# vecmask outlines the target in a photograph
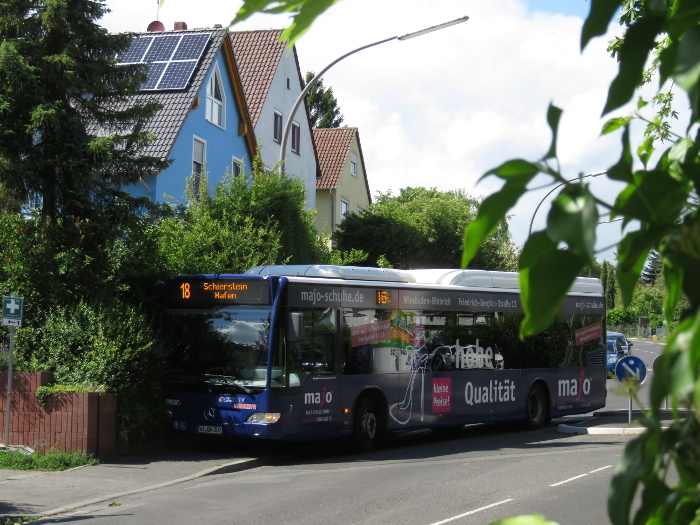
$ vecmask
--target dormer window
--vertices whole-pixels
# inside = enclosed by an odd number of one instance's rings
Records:
[[[207,96],[206,119],[213,124],[221,128],[225,128],[225,99],[224,92],[218,65],[216,65],[207,84]]]

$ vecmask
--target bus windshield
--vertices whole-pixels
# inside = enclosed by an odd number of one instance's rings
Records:
[[[170,333],[173,344],[171,356],[170,383],[212,385],[247,391],[264,388],[266,384],[267,360],[271,313],[271,308],[267,306],[250,306],[228,305],[205,310],[170,310]],[[282,370],[274,362],[272,370]]]

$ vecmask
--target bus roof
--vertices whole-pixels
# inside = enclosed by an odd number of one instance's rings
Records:
[[[518,273],[466,269],[429,269],[407,270],[384,268],[330,265],[272,265],[254,267],[244,273],[250,275],[265,275],[352,280],[394,282],[439,285],[447,285],[472,288],[486,288],[502,290],[519,290]],[[577,277],[569,292],[578,293],[603,294],[603,288],[598,278]]]

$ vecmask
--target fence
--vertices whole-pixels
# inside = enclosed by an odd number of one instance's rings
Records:
[[[47,384],[51,378],[51,374],[47,372],[13,372],[10,413],[11,417],[8,445],[26,445],[40,452],[47,452],[57,450],[68,452],[83,452],[103,458],[113,456],[116,451],[116,395],[111,393],[75,392],[53,394],[48,397],[45,407],[39,404],[36,397],[37,388]],[[2,402],[0,408],[0,439],[5,443],[6,409],[6,396],[2,395]],[[3,394],[7,393],[7,372],[0,372],[0,388]]]
[[[617,332],[625,334],[629,338],[634,338],[651,339],[654,335],[658,339],[665,339],[666,337],[664,326],[652,327],[654,328],[630,324],[624,325],[607,325],[607,332]]]

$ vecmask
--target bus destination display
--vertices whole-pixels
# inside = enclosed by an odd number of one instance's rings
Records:
[[[170,279],[168,290],[168,307],[188,307],[209,305],[226,304],[270,305],[270,290],[268,281],[257,279],[226,279]]]
[[[391,298],[391,290],[376,290],[376,305],[380,306],[381,305],[392,305]]]

